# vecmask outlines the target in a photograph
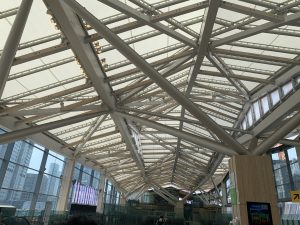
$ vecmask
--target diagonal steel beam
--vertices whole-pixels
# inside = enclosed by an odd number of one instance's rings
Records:
[[[194,83],[198,74],[203,61],[205,56],[207,55],[207,51],[208,43],[210,39],[214,24],[218,10],[219,7],[221,3],[221,0],[210,0],[208,4],[208,8],[206,9],[201,27],[197,50],[198,52],[197,57],[190,75],[189,80],[188,86],[186,92],[187,95],[189,95],[192,89]]]
[[[152,121],[147,120],[140,117],[130,115],[130,114],[123,113],[121,112],[117,112],[119,115],[124,117],[128,119],[152,128],[155,129],[159,130],[165,133],[167,133],[176,137],[181,138],[188,141],[200,146],[210,149],[217,152],[221,152],[228,155],[233,155],[237,154],[232,148],[228,147],[227,146],[205,138],[198,136],[192,134],[187,132],[177,130],[177,129]]]
[[[5,44],[0,60],[0,98],[1,98],[3,93],[6,82],[9,75],[18,46],[28,17],[31,7],[33,0],[23,0],[19,8],[18,12],[11,29]]]
[[[159,86],[164,90],[193,115],[198,119],[203,122],[204,125],[213,132],[225,143],[235,152],[241,154],[248,154],[247,150],[236,141],[215,122],[182,93],[167,80],[164,78],[151,66],[131,48],[125,43],[122,39],[112,32],[95,17],[91,14],[84,8],[74,0],[64,1],[79,15],[84,19],[98,32],[102,34],[105,39],[113,45],[125,56],[130,60],[154,81]]]
[[[200,34],[198,42],[198,51],[195,62],[190,73],[189,78],[188,85],[186,91],[186,95],[189,96],[195,82],[196,78],[199,73],[200,68],[203,62],[204,58],[207,53],[207,48],[208,44],[212,31],[215,19],[216,19],[217,12],[221,2],[220,0],[209,0],[208,2],[208,6],[205,11],[202,24],[201,27]],[[177,162],[180,155],[180,147],[181,139],[178,139],[177,144],[177,149],[172,172],[171,182],[173,182],[174,176],[176,169]],[[185,112],[185,108],[182,108],[180,117],[184,119]],[[179,130],[183,130],[183,122],[181,121],[179,125]]]
[[[239,137],[238,139],[241,143],[245,143],[249,141],[254,137],[258,137],[262,134],[270,129],[270,128],[274,123],[274,121],[278,121],[283,119],[286,116],[295,110],[299,109],[300,103],[299,104],[300,94],[300,89],[298,89],[298,90],[291,94],[290,95],[287,99],[282,101],[280,105],[278,106],[269,114],[261,121],[251,130],[252,134],[245,134]]]
[[[76,148],[75,153],[75,157],[78,153],[85,145],[90,139],[94,133],[98,128],[105,120],[107,118],[108,114],[101,117],[97,118],[95,122],[93,124],[87,131],[83,137],[80,141],[80,143]]]
[[[234,75],[232,71],[230,70],[222,59],[216,55],[210,52],[208,56],[207,56],[210,61],[221,73],[225,75],[229,82],[242,94],[245,98],[249,100],[249,94],[247,89],[243,83],[236,79],[230,78]]]
[[[6,18],[7,17],[12,16],[17,14],[19,8],[17,7],[15,8],[14,8],[4,11],[0,12],[0,19]]]
[[[82,114],[72,117],[65,119],[55,121],[44,124],[18,130],[17,130],[0,135],[0,143],[3,143],[10,142],[24,138],[33,134],[50,130],[58,128],[69,125],[75,123],[81,122],[98,116],[104,114],[105,114],[109,111],[105,110],[103,111],[94,111],[87,113]]]
[[[114,112],[116,107],[117,100],[112,93],[112,89],[109,83],[106,75],[92,44],[86,41],[87,33],[83,26],[81,19],[76,15],[66,3],[69,1],[53,0],[44,0],[47,7],[51,10],[59,24],[64,34],[69,41],[71,47],[92,83],[96,91],[103,102],[109,108],[111,117],[122,136],[126,145],[130,152],[146,183],[147,178],[145,174],[143,161],[138,152],[125,120]]]
[[[258,10],[257,9],[244,6],[228,2],[224,1],[222,1],[221,8],[222,8],[233,11],[251,16],[262,19],[267,20],[274,22],[282,22],[284,18],[283,17],[283,16],[273,14],[273,13],[266,12]]]
[[[222,154],[217,154],[217,155],[213,160],[210,165],[208,169],[208,171],[207,175],[203,178],[202,179],[186,196],[181,200],[184,201],[190,197],[190,196],[210,179],[213,175],[222,161],[224,157],[224,155]]]
[[[179,41],[184,43],[189,46],[193,47],[197,47],[194,41],[181,34],[158,22],[154,24],[151,20],[151,17],[148,16],[121,2],[116,0],[115,1],[105,0],[97,0],[123,13],[132,17],[138,21],[150,26],[170,36]]]
[[[300,16],[300,12],[298,12],[296,13],[291,15],[285,16],[283,21],[281,22],[275,23],[277,22],[269,22],[244,31],[226,37],[212,42],[211,46],[213,47],[217,47],[228,43],[246,38],[250,36],[252,36],[262,32],[266,31],[285,25],[295,21],[299,20]]]
[[[279,140],[283,139],[286,135],[294,129],[298,127],[300,123],[300,112],[297,112],[294,116],[286,121],[285,122],[281,127],[274,132],[266,139],[261,143],[254,149],[253,154],[257,155],[261,155],[265,153],[279,141],[277,140]]]

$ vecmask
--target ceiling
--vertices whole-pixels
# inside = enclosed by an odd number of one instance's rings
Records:
[[[197,190],[211,188],[221,180],[228,171],[228,159],[235,154],[262,154],[279,142],[289,144],[299,142],[287,140],[287,135],[296,134],[299,123],[299,94],[300,12],[300,1],[263,1],[255,0],[237,1],[233,0],[223,1],[165,0],[161,1],[129,0],[122,1],[96,0],[73,0],[15,1],[3,0],[0,7],[0,39],[1,103],[0,124],[11,132],[0,135],[0,143],[21,139],[26,137],[57,151],[100,169],[111,179],[118,189],[128,197],[134,193],[142,193],[150,188],[173,204],[177,200],[162,187],[172,186],[191,193]],[[280,89],[278,102],[274,101],[275,91]]]

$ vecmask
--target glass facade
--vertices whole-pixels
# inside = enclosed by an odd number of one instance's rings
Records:
[[[300,190],[300,171],[298,159],[295,147],[282,146],[277,148],[277,150],[273,151],[271,156],[273,165],[274,177],[277,191],[278,201],[290,201],[290,190]]]
[[[283,84],[276,88],[271,92],[254,100],[250,105],[246,112],[245,111],[244,117],[241,121],[240,124],[240,128],[246,130],[252,126],[257,122],[265,115],[275,107],[276,107],[279,102],[284,101],[285,97],[287,96],[294,91],[298,90],[298,89],[300,85],[299,79],[300,80],[299,75],[298,75],[291,79],[293,80]]]
[[[41,146],[37,145],[30,141],[17,141],[12,143],[0,145],[1,171],[1,175],[0,204],[12,205],[21,210],[43,210],[47,201],[52,202],[52,208],[55,210],[61,183],[61,176],[63,172],[65,162],[64,161],[64,157],[46,149]],[[2,129],[0,133],[5,133]]]
[[[65,166],[65,157],[30,141],[26,140],[27,141],[18,141],[6,144],[1,144],[0,147],[0,204],[5,205],[13,205],[19,210],[32,210],[39,211],[44,210],[46,202],[52,202],[52,209],[55,210],[58,200],[63,175]],[[72,181],[79,181],[82,185],[91,186],[99,191],[100,179],[102,178],[100,172],[77,162],[74,169]],[[119,204],[120,200],[120,194],[112,184],[108,181],[106,181],[104,201],[105,203],[114,204]],[[5,133],[5,130],[0,130],[0,133]],[[72,189],[70,192],[70,199],[71,197]]]
[[[120,202],[120,194],[112,184],[111,182],[107,180],[105,186],[105,192],[104,203],[109,204],[119,204]]]

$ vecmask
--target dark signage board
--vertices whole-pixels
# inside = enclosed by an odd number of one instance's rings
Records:
[[[247,202],[248,219],[249,225],[273,225],[272,219],[271,208],[269,203],[253,202]]]

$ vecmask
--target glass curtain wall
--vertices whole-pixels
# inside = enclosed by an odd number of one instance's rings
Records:
[[[105,192],[104,203],[109,204],[114,204],[118,205],[120,202],[120,194],[112,184],[109,180],[107,180],[105,186]]]
[[[300,190],[300,172],[299,163],[297,155],[296,148],[295,147],[287,146],[282,145],[273,150],[271,154],[273,167],[274,177],[277,193],[280,211],[283,219],[284,217],[298,215],[300,214],[300,208],[299,204],[291,202],[291,198],[290,191],[296,190]]]
[[[30,141],[26,140],[27,141],[18,141],[7,144],[0,145],[0,156],[1,162],[0,166],[1,170],[0,175],[0,204],[11,205],[15,206],[19,210],[40,210],[44,209],[46,201],[50,201],[52,204],[52,208],[55,210],[61,183],[61,177],[65,164],[64,157],[46,149],[45,148]],[[0,133],[5,133],[5,130],[0,130]]]
[[[276,149],[278,150],[273,151],[272,156],[272,161],[275,181],[277,192],[279,202],[280,201],[290,201],[290,190],[300,190],[300,170],[297,156],[295,147],[282,146]]]

